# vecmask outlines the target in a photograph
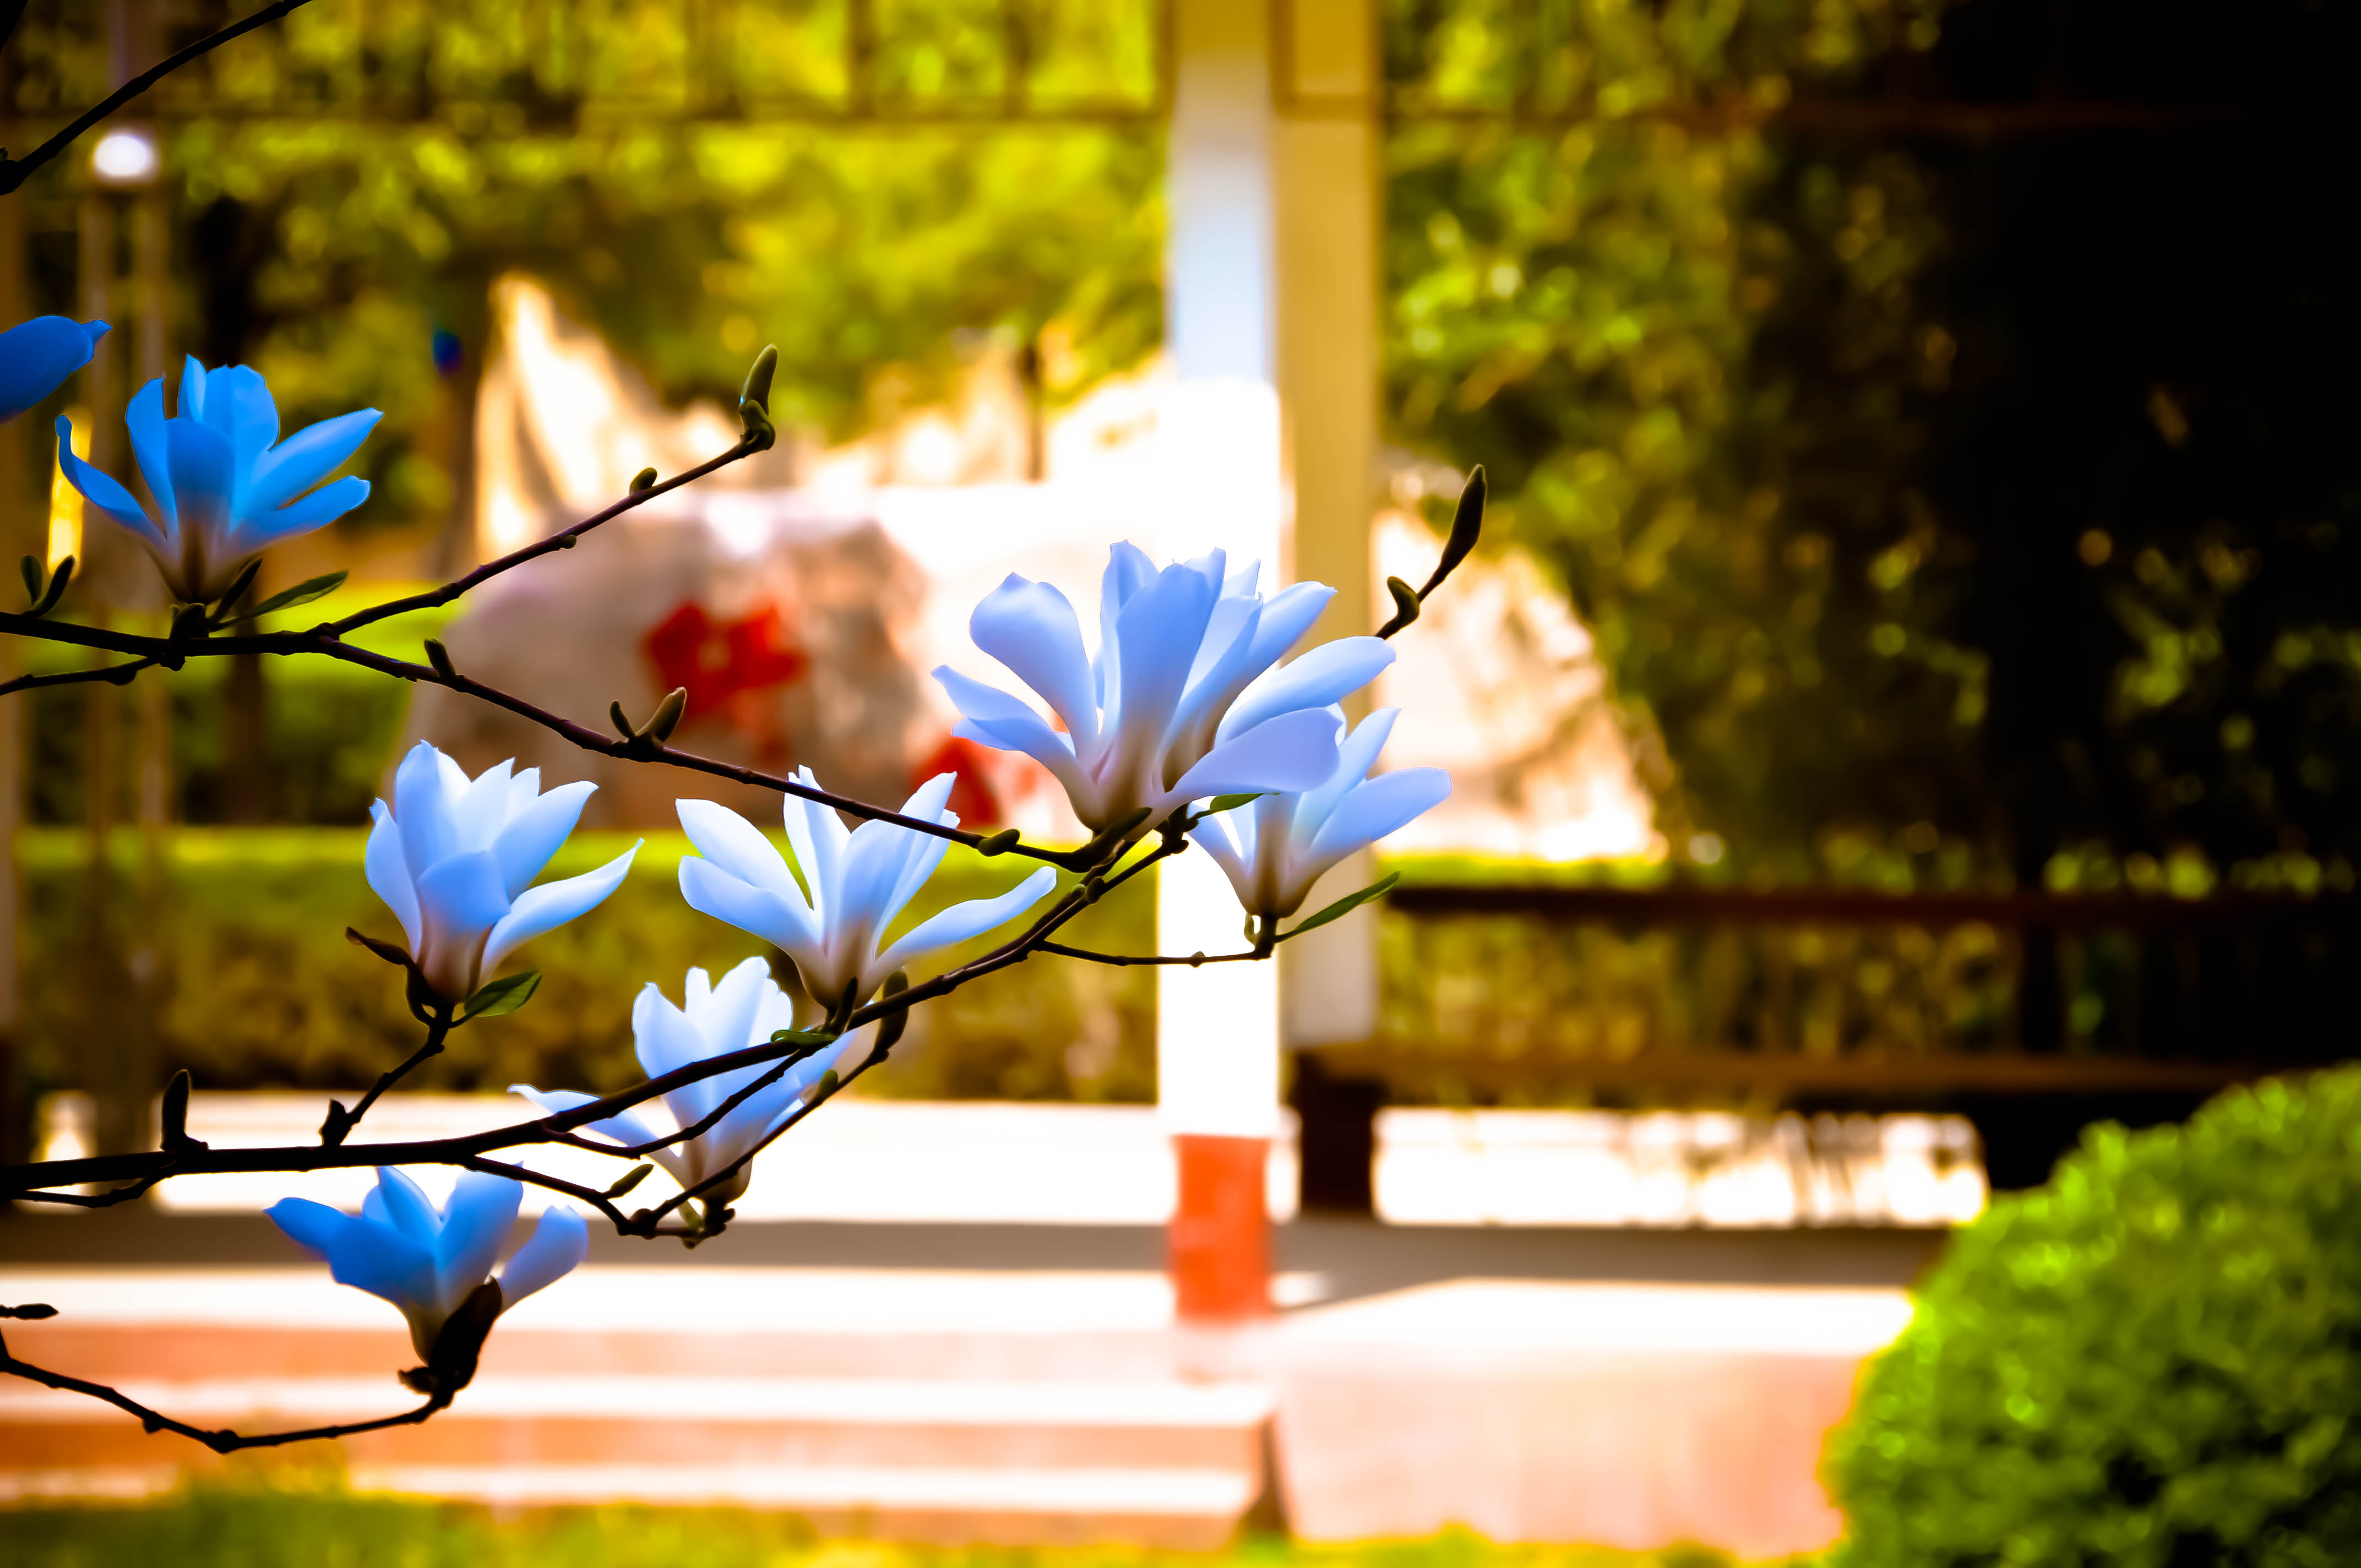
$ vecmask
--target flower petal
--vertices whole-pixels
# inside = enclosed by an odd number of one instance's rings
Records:
[[[489,849],[500,864],[505,884],[511,899],[525,891],[576,826],[584,806],[598,785],[582,780],[555,788],[508,817],[505,826],[498,828]]]
[[[907,833],[906,858],[897,882],[887,899],[879,927],[881,935],[939,867],[950,844],[947,839],[918,833]],[[948,772],[928,781],[903,804],[902,815],[956,827],[958,818],[945,807],[958,775]]]
[[[430,1249],[442,1223],[433,1203],[407,1175],[393,1167],[377,1168],[378,1182],[364,1204],[363,1216],[389,1225],[398,1233]]]
[[[332,1277],[339,1283],[364,1290],[403,1309],[406,1315],[417,1309],[434,1307],[437,1284],[434,1253],[427,1244],[386,1225],[350,1220],[332,1239],[328,1257]]]
[[[243,484],[278,437],[279,419],[274,400],[262,376],[249,366],[228,366],[209,374],[207,380],[206,422],[229,437],[235,455],[236,469]],[[247,510],[247,497],[241,493],[239,510]]]
[[[619,1144],[633,1146],[653,1140],[646,1124],[628,1111],[582,1125],[577,1131],[610,1138]],[[508,1091],[523,1098],[546,1114],[558,1114],[595,1102],[599,1097],[575,1091],[542,1091],[526,1084],[511,1084]]]
[[[283,507],[347,460],[383,416],[378,410],[365,409],[313,423],[258,457],[249,476],[245,507],[250,514]]]
[[[488,1172],[468,1170],[458,1175],[435,1247],[439,1302],[445,1311],[455,1310],[477,1286],[488,1278],[513,1228],[521,1204],[522,1185],[514,1179]]]
[[[327,1260],[335,1235],[352,1218],[341,1211],[308,1199],[290,1197],[274,1203],[264,1212],[291,1241],[319,1260]]]
[[[416,878],[423,929],[419,959],[430,981],[450,1001],[459,1001],[493,965],[487,959],[486,936],[513,913],[495,860],[487,852],[455,854]]]
[[[588,1256],[588,1226],[582,1216],[569,1208],[551,1207],[544,1212],[532,1235],[509,1260],[499,1276],[504,1311],[580,1266]]]
[[[1370,713],[1340,745],[1338,767],[1327,781],[1302,795],[1293,817],[1293,835],[1308,843],[1340,801],[1367,779],[1400,714],[1399,708],[1385,708]]]
[[[1118,733],[1107,736],[1107,742],[1129,754],[1159,746],[1181,695],[1218,593],[1222,569],[1222,554],[1216,551],[1202,561],[1168,566],[1125,605],[1115,627],[1120,661]]]
[[[1266,602],[1254,635],[1252,662],[1257,669],[1265,669],[1285,655],[1301,638],[1335,596],[1336,589],[1319,582],[1303,582],[1290,585]]]
[[[1057,587],[1012,574],[978,604],[970,620],[971,638],[978,649],[1001,663],[1042,696],[1076,740],[1078,749],[1095,740],[1099,729],[1099,712],[1090,663],[1083,648],[1079,622],[1071,604]]]
[[[796,954],[816,949],[821,941],[819,926],[809,909],[765,889],[754,887],[704,860],[686,856],[679,864],[679,886],[685,901],[693,908]]]
[[[381,799],[371,805],[372,827],[365,852],[365,875],[368,883],[401,921],[411,951],[415,957],[423,941],[423,923],[418,894],[404,855],[401,834],[390,809]]]
[[[833,807],[793,795],[784,800],[785,827],[815,914],[824,929],[834,923],[842,858],[851,835]],[[814,789],[820,787],[808,766],[797,769],[797,780]]]
[[[1375,637],[1348,637],[1317,645],[1292,662],[1257,679],[1234,704],[1219,727],[1218,737],[1225,741],[1242,734],[1277,715],[1301,709],[1327,707],[1365,685],[1393,662],[1395,654],[1389,643]]]
[[[585,913],[605,900],[620,885],[643,839],[604,866],[582,875],[530,888],[519,895],[489,934],[484,948],[483,969],[488,974],[524,942]]]
[[[134,497],[111,477],[83,462],[71,452],[71,422],[60,415],[56,426],[58,464],[71,485],[93,506],[112,520],[133,532],[155,548],[161,549],[167,546],[166,536],[148,516]]]
[[[1102,711],[1102,729],[1114,728],[1119,714],[1121,683],[1120,641],[1116,630],[1123,608],[1157,576],[1153,562],[1141,549],[1126,541],[1113,545],[1101,585],[1099,652],[1094,665],[1095,691]]]
[[[163,532],[168,536],[177,532],[177,511],[170,474],[167,421],[163,409],[163,382],[160,376],[148,382],[129,401],[125,418],[134,457],[154,499]]]
[[[240,553],[252,552],[319,529],[365,502],[372,489],[368,480],[347,475],[300,499],[277,510],[251,513],[243,518],[230,546]]]
[[[1049,894],[1055,888],[1056,872],[1045,865],[1012,889],[995,897],[958,903],[922,922],[886,949],[872,967],[879,981],[894,969],[905,967],[919,954],[965,941],[1005,922]]]
[[[808,909],[808,899],[778,849],[741,815],[711,800],[684,798],[675,800],[675,810],[683,828],[700,855],[716,867],[753,888],[773,893]]]
[[[446,759],[431,744],[423,740],[415,744],[396,770],[392,811],[403,841],[405,860],[414,879],[449,857],[459,848],[451,817],[451,795],[443,764]]]
[[[1353,851],[1385,838],[1449,796],[1451,786],[1448,773],[1440,768],[1418,767],[1381,774],[1345,795],[1312,839],[1303,857],[1305,867],[1312,877]]]
[[[998,749],[1028,755],[1047,767],[1071,795],[1086,788],[1071,739],[1055,730],[1021,700],[943,665],[931,672],[963,717],[953,734]]]
[[[1223,794],[1310,789],[1325,781],[1335,769],[1337,723],[1323,707],[1283,714],[1220,744],[1188,770],[1173,789],[1165,793],[1160,803],[1167,806]]]
[[[166,424],[166,455],[179,527],[179,541],[183,551],[195,549],[210,568],[225,557],[232,544],[236,473],[235,451],[227,436],[207,425],[178,418]],[[190,583],[182,587],[200,593],[206,585]]]
[[[105,323],[79,323],[60,315],[44,315],[28,320],[0,333],[0,424],[15,419],[56,389],[71,373],[90,361],[97,338],[108,329]]]

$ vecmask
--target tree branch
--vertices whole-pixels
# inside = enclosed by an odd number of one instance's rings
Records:
[[[54,159],[81,135],[177,70],[233,39],[290,14],[310,0],[276,0],[260,10],[195,42],[130,80],[20,160],[0,156],[0,195],[14,194],[36,169]]]

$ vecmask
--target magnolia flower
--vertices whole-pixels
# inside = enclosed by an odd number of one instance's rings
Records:
[[[1220,864],[1246,911],[1272,920],[1299,911],[1318,878],[1347,856],[1395,831],[1450,795],[1449,775],[1439,768],[1419,767],[1367,777],[1398,716],[1399,709],[1382,709],[1369,715],[1343,742],[1334,772],[1313,790],[1269,794],[1248,805],[1206,817],[1191,830],[1191,837]]]
[[[430,1364],[444,1323],[488,1279],[518,1216],[522,1188],[512,1179],[475,1170],[460,1174],[447,1206],[439,1212],[412,1180],[397,1168],[379,1168],[377,1183],[357,1217],[301,1197],[282,1200],[266,1211],[282,1232],[314,1256],[329,1263],[335,1279],[393,1303],[408,1319],[414,1348]],[[555,1206],[544,1212],[534,1231],[496,1279],[503,1311],[583,1263],[588,1252],[588,1228],[579,1213]]]
[[[528,886],[569,834],[595,784],[583,781],[540,793],[538,768],[511,775],[512,761],[500,762],[472,781],[456,762],[423,740],[405,757],[396,773],[393,806],[378,799],[365,856],[367,881],[402,924],[411,954],[437,996],[449,1003],[464,1000],[521,944],[585,913],[620,886],[640,844],[594,872],[535,887]]]
[[[849,832],[833,808],[790,795],[785,803],[785,827],[804,883],[773,845],[743,817],[712,801],[678,799],[678,819],[703,859],[684,857],[679,871],[681,892],[690,906],[775,944],[793,959],[805,989],[823,1006],[834,1006],[850,987],[857,1001],[872,995],[891,972],[929,951],[967,940],[1033,905],[1054,887],[1056,874],[1046,866],[998,897],[958,904],[930,917],[881,950],[883,934],[939,864],[950,841],[883,821],[867,821]],[[903,814],[955,827],[960,818],[943,807],[957,775],[946,773],[923,784],[902,807]],[[808,767],[796,776],[818,788]]]
[[[933,673],[964,717],[953,732],[983,744],[1032,756],[1060,779],[1080,820],[1095,831],[1148,808],[1141,831],[1188,801],[1221,794],[1311,788],[1335,767],[1334,725],[1322,710],[1364,685],[1394,658],[1389,644],[1372,636],[1336,639],[1275,670],[1334,594],[1325,584],[1297,584],[1265,600],[1254,590],[1259,568],[1251,563],[1225,577],[1223,552],[1157,570],[1136,545],[1119,543],[1103,577],[1098,652],[1086,656],[1076,611],[1057,587],[1012,575],[980,603],[971,619],[972,639],[1042,696],[1063,729],[1054,729],[1026,702],[944,666]]]
[[[675,1007],[651,981],[635,1001],[632,1017],[637,1056],[651,1080],[717,1056],[768,1042],[774,1031],[797,1027],[796,1002],[772,981],[764,959],[745,959],[713,986],[703,968],[687,970],[684,1007]],[[828,1070],[847,1073],[866,1056],[874,1030],[845,1036],[787,1069],[781,1079],[751,1095],[702,1135],[649,1154],[686,1191],[746,1154],[808,1100]],[[734,1094],[771,1071],[776,1064],[759,1064],[691,1082],[661,1097],[675,1131],[700,1123]],[[581,1130],[628,1145],[646,1144],[660,1135],[633,1113],[625,1113],[588,1124]],[[551,1114],[590,1103],[596,1097],[572,1091],[546,1091],[519,1083],[511,1090]],[[746,1190],[752,1164],[705,1193],[708,1207],[728,1204]]]
[[[278,410],[260,374],[243,365],[207,371],[192,356],[181,374],[177,417],[164,416],[161,377],[146,384],[131,400],[125,416],[134,455],[157,506],[153,519],[121,484],[71,455],[67,423],[60,419],[59,460],[67,478],[93,506],[131,532],[154,557],[173,594],[185,603],[209,603],[227,593],[247,564],[269,545],[318,529],[353,509],[370,494],[368,481],[348,476],[315,490],[312,488],[350,457],[381,416],[376,410],[361,410],[313,424],[280,443]]]
[[[97,341],[110,329],[105,322],[77,323],[62,316],[46,315],[28,320],[0,334],[0,425],[13,420],[52,392],[67,377],[91,360]]]

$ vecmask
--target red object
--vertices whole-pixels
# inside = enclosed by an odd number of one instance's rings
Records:
[[[717,623],[698,603],[686,600],[650,631],[644,642],[662,690],[682,688],[687,692],[684,720],[707,716],[736,696],[787,683],[803,674],[809,664],[806,653],[788,641],[783,619],[776,606],[765,605],[745,619]]]
[[[1266,1202],[1267,1139],[1180,1133],[1174,1136],[1178,1167],[1178,1203],[1168,1229],[1169,1271],[1174,1288],[1177,1316],[1185,1322],[1231,1322],[1269,1315],[1269,1226]]]
[[[913,788],[947,771],[957,775],[947,804],[964,828],[996,826],[1005,820],[1003,807],[988,779],[989,763],[984,749],[961,737],[948,736],[914,768],[910,783]]]

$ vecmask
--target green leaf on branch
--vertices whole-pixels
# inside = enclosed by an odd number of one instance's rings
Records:
[[[629,1193],[647,1177],[654,1167],[643,1163],[635,1166],[603,1192],[602,1196],[610,1201],[620,1198]]]
[[[1249,792],[1216,795],[1198,816],[1202,818],[1235,809],[1259,799],[1265,792]]]
[[[839,1036],[824,1030],[813,1031],[791,1029],[782,1029],[773,1033],[770,1037],[771,1043],[804,1046],[825,1046]]]
[[[1276,940],[1284,941],[1339,919],[1364,905],[1382,897],[1400,881],[1400,872],[1389,872],[1378,882],[1342,898],[1298,924],[1294,928],[1280,935]]]
[[[271,613],[312,602],[324,597],[343,585],[347,576],[346,571],[339,570],[306,581],[268,598],[249,610],[218,624],[225,625],[236,624],[256,620]]]
[[[536,970],[495,980],[485,984],[465,1001],[459,1017],[464,1021],[503,1014],[516,1011],[528,1002],[541,981],[542,972]]]

